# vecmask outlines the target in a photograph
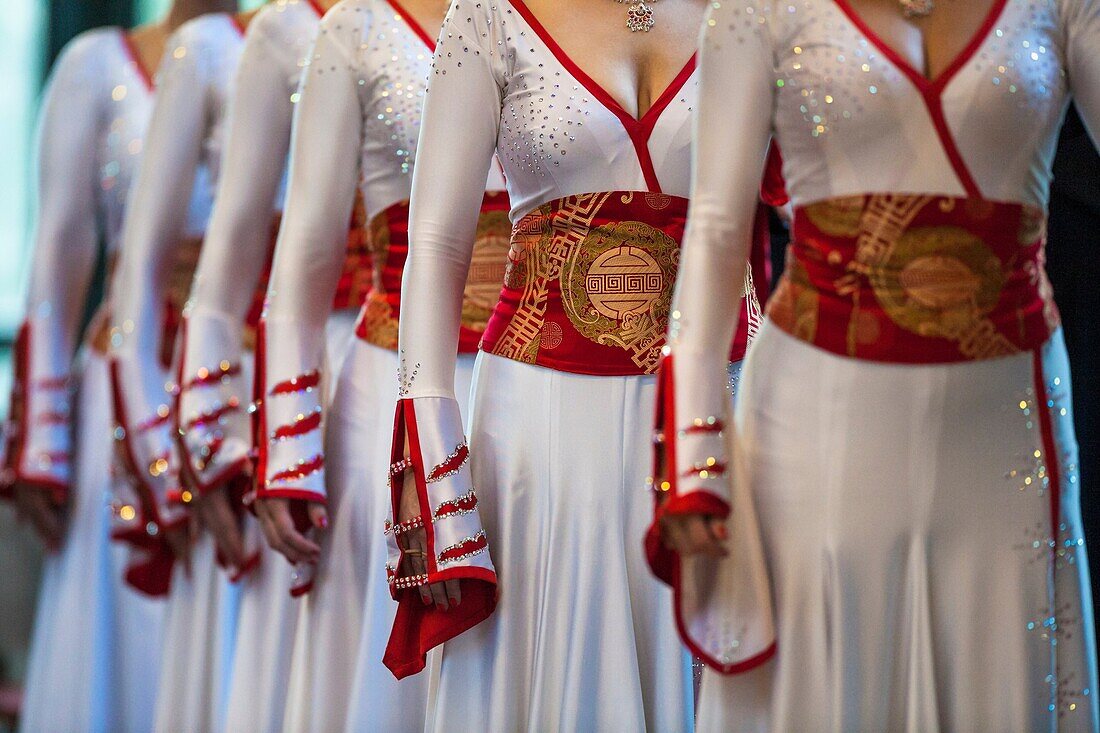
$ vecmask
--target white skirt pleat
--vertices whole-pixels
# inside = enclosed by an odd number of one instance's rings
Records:
[[[653,377],[597,377],[563,373],[481,353],[475,371],[470,432],[471,469],[483,522],[500,582],[500,603],[491,618],[443,646],[438,688],[430,705],[430,731],[555,731],[691,731],[693,714],[690,660],[676,636],[670,590],[652,578],[641,545],[654,508],[645,481],[650,467],[655,387]]]
[[[291,596],[293,569],[286,559],[267,544],[256,525],[248,528],[258,534],[261,557],[260,566],[241,581],[241,604],[225,728],[230,733],[276,733],[283,730],[301,602]],[[326,360],[324,373],[338,372],[353,336],[355,311],[340,311],[333,314],[326,323]],[[250,516],[246,521],[255,522]]]
[[[1050,485],[1039,416],[1047,397],[1037,393],[1032,353],[974,363],[943,365],[886,365],[840,357],[805,344],[766,322],[747,359],[737,412],[738,444],[743,449],[761,525],[776,603],[778,656],[755,671],[731,677],[705,672],[698,725],[701,731],[799,731],[805,733],[859,731],[999,731],[1093,731],[1097,729],[1095,638],[1080,520],[1067,362],[1060,332],[1042,349],[1042,380],[1054,388],[1050,404],[1061,477],[1061,529],[1052,549]]]
[[[162,733],[219,733],[226,731],[225,718],[230,675],[232,667],[240,602],[240,586],[229,582],[227,574],[218,566],[213,538],[207,532],[201,532],[191,551],[190,571],[178,562],[175,568],[169,595],[163,658],[157,692],[155,731]]]
[[[149,679],[155,679],[160,660],[161,631],[165,604],[132,591],[123,581],[127,550],[109,541],[110,517],[108,498],[111,492],[110,466],[113,447],[109,374],[106,359],[87,349],[80,356],[78,393],[76,399],[73,479],[68,528],[61,552],[48,556],[44,564],[30,654],[20,730],[30,733],[53,733],[57,731],[144,733],[152,727],[153,709]]]
[[[383,528],[391,507],[387,479],[397,392],[397,353],[357,340],[346,357],[327,416],[325,446],[331,529],[322,542],[322,556],[299,628],[285,730],[289,733],[332,733],[343,730],[422,731],[426,698],[427,674],[397,682],[380,661],[397,608],[388,591],[385,572],[386,550]],[[460,356],[456,373],[456,394],[468,394],[473,358]]]

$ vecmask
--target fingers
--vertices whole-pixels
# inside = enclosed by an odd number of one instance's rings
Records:
[[[727,531],[724,520],[700,515],[666,516],[662,522],[662,535],[666,544],[683,556],[702,555],[718,558],[727,557],[729,552],[726,547]]]
[[[182,525],[184,526],[171,529],[165,532],[165,540],[176,559],[183,564],[188,574],[190,574],[190,533],[188,524]]]
[[[308,507],[308,513],[311,525],[319,530],[325,530],[328,526],[328,519],[327,510],[324,505],[317,503],[310,503]]]
[[[237,517],[224,491],[220,490],[209,493],[198,503],[203,522],[213,535],[219,551],[229,565],[239,568],[245,561],[244,542]]]
[[[288,500],[282,499],[261,499],[257,502],[262,508],[258,510],[263,531],[271,547],[282,554],[293,563],[314,563],[318,561],[320,553],[320,546],[295,529]]]
[[[724,557],[729,553],[722,542],[713,534],[708,520],[698,516],[690,517],[686,526],[688,543],[692,553],[701,554],[712,557]]]
[[[30,521],[36,532],[50,551],[55,552],[60,550],[64,529],[60,513],[51,503],[46,495],[40,490],[32,487],[17,489],[17,502],[21,514]]]
[[[445,592],[451,608],[458,606],[461,602],[461,591],[460,582],[457,580],[449,580],[444,583]]]

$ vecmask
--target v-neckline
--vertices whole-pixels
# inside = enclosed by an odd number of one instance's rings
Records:
[[[860,15],[851,5],[849,0],[832,0],[835,4],[848,19],[861,33],[923,92],[942,91],[950,81],[972,58],[986,41],[1007,6],[1008,0],[994,0],[982,23],[967,43],[941,71],[931,76],[918,69],[904,56],[882,38]]]
[[[697,60],[697,51],[692,53],[686,63],[644,113],[637,117],[626,110],[624,106],[600,84],[580,67],[563,49],[522,0],[509,0],[515,9],[539,37],[559,62],[608,109],[620,119],[629,131],[636,128],[652,130],[658,118],[694,72]]]
[[[119,29],[123,47],[126,53],[148,91],[153,91],[155,85],[153,73],[151,71],[142,60],[137,48],[129,34],[125,29]]]
[[[326,12],[324,8],[320,4],[318,0],[308,0],[308,3],[314,11],[317,14],[318,18],[323,18]]]
[[[420,23],[396,0],[385,0],[404,22],[414,34],[418,36],[430,52],[434,54],[436,47],[436,43],[432,36],[428,34]]]

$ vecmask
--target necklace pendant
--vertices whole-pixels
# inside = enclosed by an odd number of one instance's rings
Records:
[[[899,0],[902,10],[904,16],[908,18],[917,18],[926,17],[931,14],[934,9],[934,0]]]
[[[631,4],[628,8],[627,28],[632,32],[649,32],[654,26],[653,12],[651,7],[642,0],[638,0],[638,2]]]

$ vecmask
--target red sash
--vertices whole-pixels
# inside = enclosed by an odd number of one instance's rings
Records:
[[[393,205],[373,218],[368,226],[372,282],[366,295],[355,333],[364,341],[389,350],[397,350],[401,282],[408,251],[409,203],[405,201]],[[508,218],[509,200],[505,192],[486,192],[481,209],[470,269],[464,294],[459,344],[459,353],[475,353],[491,314],[506,267],[511,226]]]
[[[609,376],[641,375],[655,373],[664,343],[688,207],[688,199],[655,193],[615,191],[576,195],[552,201],[529,213],[514,226],[505,282],[480,348],[485,352],[565,372]],[[756,290],[748,293],[749,305],[743,309],[730,360],[741,360],[747,344],[750,320],[760,309]]]
[[[769,304],[768,317],[779,327],[798,338],[835,353],[867,360],[901,363],[943,363],[992,358],[1032,350],[1044,344],[1060,321],[1043,265],[1046,226],[1045,213],[1033,207],[968,198],[902,194],[869,194],[817,202],[797,209],[787,271]]]

